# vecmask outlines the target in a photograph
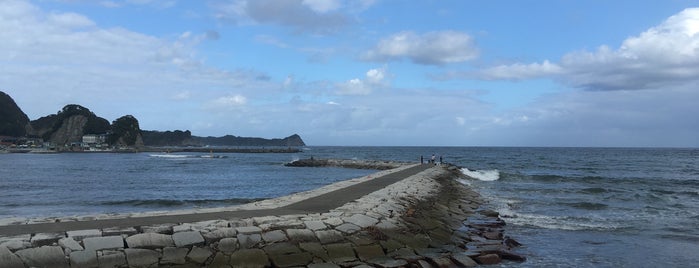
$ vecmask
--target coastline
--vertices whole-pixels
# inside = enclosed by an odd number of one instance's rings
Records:
[[[253,267],[275,266],[284,267],[307,265],[311,267],[328,267],[353,266],[365,264],[382,267],[400,267],[412,263],[420,267],[483,264],[495,263],[503,259],[524,260],[508,250],[517,243],[505,237],[502,230],[503,223],[493,211],[482,210],[480,195],[454,180],[462,175],[455,166],[424,166],[425,170],[341,206],[322,213],[274,215],[244,218],[233,218],[191,222],[176,222],[156,225],[69,231],[64,233],[45,234],[40,233],[0,237],[0,262],[37,266],[48,261],[52,266],[101,267],[168,265],[226,267],[244,264]],[[102,215],[71,218],[48,218],[43,221],[87,221],[96,219],[149,217],[159,215],[175,216],[201,213],[280,208],[330,192],[377,179],[418,165],[403,165],[396,169],[382,171],[363,177],[337,183],[306,192],[234,207],[166,212],[153,212],[122,215]],[[40,218],[22,223],[6,221],[2,224],[39,223]],[[36,255],[53,256],[47,259],[33,259]]]

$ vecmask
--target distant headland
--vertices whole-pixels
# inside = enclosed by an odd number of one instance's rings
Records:
[[[285,138],[270,139],[251,137],[241,137],[230,135],[219,137],[205,137],[193,136],[189,130],[161,131],[153,131],[141,130],[138,120],[133,115],[125,115],[111,122],[96,115],[87,108],[76,104],[68,104],[55,114],[48,115],[31,121],[27,116],[9,95],[0,90],[0,151],[11,152],[100,152],[158,150],[164,147],[173,148],[206,148],[211,151],[218,150],[229,152],[237,151],[266,152],[258,147],[280,147],[288,148],[280,151],[298,151],[287,149],[305,146],[304,142],[300,136],[295,134]],[[269,152],[280,152],[278,148]]]

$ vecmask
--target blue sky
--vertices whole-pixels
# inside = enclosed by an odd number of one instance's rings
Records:
[[[11,95],[32,119],[56,112],[66,104],[79,103],[111,121],[127,113],[137,117],[143,129],[156,130],[187,129],[200,136],[229,134],[273,138],[299,133],[309,145],[571,146],[650,146],[699,147],[699,140],[699,26],[699,1],[462,1],[318,0],[103,0],[0,0],[0,81],[0,89]]]

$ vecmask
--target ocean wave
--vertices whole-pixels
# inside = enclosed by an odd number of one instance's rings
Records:
[[[624,226],[609,219],[595,219],[566,216],[553,216],[533,214],[516,214],[504,220],[509,224],[524,226],[530,226],[548,229],[553,229],[573,231],[588,230],[607,231],[625,229],[631,228],[628,226]]]
[[[473,171],[466,168],[461,168],[461,172],[465,175],[472,178],[483,181],[495,181],[500,179],[500,173],[497,169],[495,170],[473,170]]]
[[[98,205],[109,206],[122,206],[145,207],[170,207],[193,206],[199,206],[220,204],[229,205],[244,204],[264,200],[264,198],[254,198],[250,199],[240,198],[233,198],[231,199],[199,199],[187,200],[165,199],[138,199],[130,200],[110,201],[102,202]]]
[[[588,202],[574,202],[570,203],[563,203],[563,205],[569,206],[575,208],[587,210],[601,210],[605,209],[609,206],[608,205],[600,203]]]

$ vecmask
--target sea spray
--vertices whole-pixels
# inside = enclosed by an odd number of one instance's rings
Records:
[[[473,170],[473,171],[466,168],[462,168],[461,171],[463,174],[472,178],[477,179],[483,181],[495,181],[499,179],[500,178],[500,174],[498,170]]]

